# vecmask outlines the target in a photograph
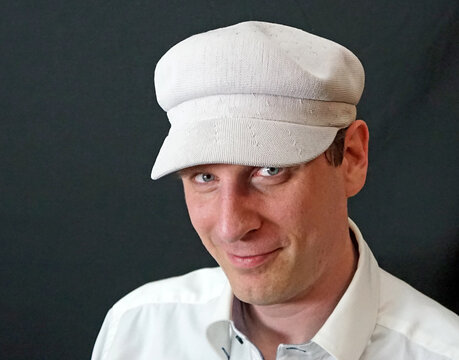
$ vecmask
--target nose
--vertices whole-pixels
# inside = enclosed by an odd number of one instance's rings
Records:
[[[259,229],[262,223],[262,218],[260,213],[260,209],[256,206],[255,200],[252,195],[239,191],[236,189],[227,189],[226,191],[222,191],[220,195],[218,211],[217,223],[215,228],[217,232],[217,238],[224,242],[234,242],[240,240],[247,240],[253,232]]]

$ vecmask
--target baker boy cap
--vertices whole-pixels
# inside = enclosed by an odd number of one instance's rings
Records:
[[[249,21],[191,36],[171,48],[159,61],[155,70],[155,86],[158,103],[167,113],[171,127],[157,157],[151,176],[155,179],[184,168],[202,164],[235,164],[251,166],[266,166],[285,167],[309,161],[321,154],[330,146],[338,130],[348,126],[356,117],[356,106],[362,94],[364,83],[364,73],[362,65],[354,54],[339,44],[292,27],[270,23]]]

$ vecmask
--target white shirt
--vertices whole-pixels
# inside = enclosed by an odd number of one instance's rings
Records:
[[[459,317],[453,313],[380,268],[356,225],[350,220],[350,227],[357,239],[359,250],[359,259],[357,269],[349,286],[333,312],[309,343],[298,345],[280,344],[277,351],[277,359],[364,360],[434,360],[459,359]],[[233,359],[238,360],[263,359],[258,350],[233,324],[231,314],[233,298],[229,282],[220,268],[198,270],[182,276],[149,283],[135,290],[116,303],[108,313],[98,336],[91,360],[138,360]]]

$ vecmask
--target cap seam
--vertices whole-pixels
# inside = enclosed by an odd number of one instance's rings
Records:
[[[321,128],[331,128],[329,127],[341,129],[350,125],[348,124],[343,124],[342,126],[328,125],[314,125],[303,123],[298,123],[290,121],[263,117],[258,118],[260,117],[239,116],[233,116],[229,117],[218,117],[206,118],[205,120],[201,120],[198,122],[221,120],[228,119],[240,119],[268,121],[273,122],[280,122],[280,123],[296,125],[303,126],[307,126]],[[171,128],[177,127],[177,124],[174,124]],[[355,119],[354,118],[351,122],[355,121]],[[190,124],[194,124],[196,123],[192,123]]]

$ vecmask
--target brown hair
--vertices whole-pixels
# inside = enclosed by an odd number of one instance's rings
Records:
[[[325,156],[330,164],[336,167],[340,166],[343,160],[344,145],[346,132],[347,128],[343,128],[338,131],[332,143],[329,147],[325,152]]]

